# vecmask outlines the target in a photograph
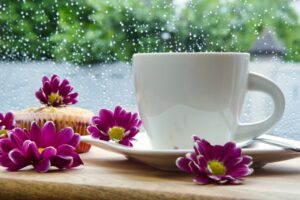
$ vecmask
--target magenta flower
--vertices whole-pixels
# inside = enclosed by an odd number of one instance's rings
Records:
[[[207,141],[196,136],[194,136],[195,145],[194,146],[194,152],[186,154],[186,157],[180,157],[176,160],[176,164],[182,171],[195,174],[194,182],[198,184],[207,184],[211,183],[226,184],[237,184],[241,183],[243,177],[250,175],[253,171],[253,169],[249,167],[252,163],[252,158],[249,156],[241,155],[241,148],[236,147],[235,143],[231,142],[226,143],[224,146],[218,145],[213,146]]]
[[[42,84],[43,86],[36,92],[36,96],[42,104],[45,104],[49,106],[53,106],[55,107],[74,104],[78,102],[76,99],[78,95],[76,92],[72,93],[73,87],[69,86],[69,81],[65,78],[61,83],[58,75],[52,75],[51,79],[50,79],[46,76],[45,75],[42,79]]]
[[[131,141],[135,140],[134,137],[139,131],[139,127],[140,127],[142,122],[138,118],[138,114],[136,113],[132,114],[131,112],[126,112],[121,106],[117,106],[113,112],[109,110],[105,109],[101,109],[99,112],[99,116],[93,116],[91,125],[87,129],[92,136],[93,137],[101,140],[110,141],[110,140],[126,146],[133,146]]]
[[[80,136],[79,134],[73,132],[73,129],[69,128],[65,128],[57,132],[54,124],[52,121],[48,121],[41,129],[35,122],[32,123],[30,132],[28,132],[24,129],[16,128],[8,134],[8,138],[0,139],[0,165],[7,168],[8,171],[16,171],[27,166],[32,165],[37,172],[47,172],[52,165],[60,169],[67,169],[79,166],[79,165],[83,164],[79,156],[75,151],[76,146],[79,144]]]
[[[8,137],[7,136],[8,132],[13,129],[15,128],[15,122],[13,113],[9,112],[4,115],[1,112],[0,115],[0,138]]]

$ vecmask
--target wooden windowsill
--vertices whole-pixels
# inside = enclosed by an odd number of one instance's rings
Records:
[[[91,152],[80,155],[86,164],[82,167],[76,169],[64,171],[52,171],[42,174],[31,170],[27,170],[16,172],[6,172],[2,167],[0,170],[0,199],[29,199],[33,200],[38,199],[53,199],[57,200],[62,199],[66,200],[73,199],[114,199],[118,200],[123,199],[153,200],[166,199],[185,199],[189,200],[196,199],[283,199],[299,199],[300,195],[300,158],[282,162],[267,165],[262,169],[256,170],[254,174],[247,178],[242,185],[232,186],[219,186],[211,185],[203,186],[197,185],[192,182],[192,176],[179,172],[164,172],[133,161],[129,161],[123,156],[98,149],[92,148]]]

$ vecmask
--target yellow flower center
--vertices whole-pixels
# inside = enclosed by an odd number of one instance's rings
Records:
[[[210,161],[208,163],[208,167],[211,171],[213,175],[225,175],[226,168],[225,167],[223,163],[215,160]]]
[[[42,147],[38,148],[38,152],[41,153],[43,152],[44,148],[40,148]]]
[[[122,140],[124,138],[125,134],[125,129],[121,127],[115,126],[111,128],[110,128],[108,132],[108,134],[111,140],[118,141]]]
[[[57,93],[51,93],[48,97],[48,101],[51,105],[52,104],[56,101],[58,100],[60,103],[62,101],[62,97]]]
[[[0,135],[6,136],[8,132],[6,129],[2,129],[1,131],[0,129]]]

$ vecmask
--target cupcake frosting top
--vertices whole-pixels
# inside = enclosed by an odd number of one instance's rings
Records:
[[[82,108],[76,107],[29,107],[31,108],[27,108],[20,111],[14,112],[15,116],[16,116],[16,120],[21,119],[33,120],[40,119],[54,120],[57,119],[68,119],[76,121],[84,121],[89,122],[92,117],[94,114],[90,111]]]
[[[81,115],[93,115],[93,112],[89,111],[89,110],[77,107],[30,107],[25,109],[24,109],[19,112],[23,112],[42,113],[50,113],[64,114]]]

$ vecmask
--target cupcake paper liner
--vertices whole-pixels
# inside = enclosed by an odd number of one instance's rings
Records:
[[[24,128],[30,130],[31,125],[34,120],[39,126],[43,126],[47,121],[53,121],[55,124],[57,130],[60,130],[64,128],[69,127],[73,128],[74,132],[83,135],[88,135],[87,128],[92,117],[93,113],[84,109],[80,109],[81,113],[75,112],[79,110],[73,109],[75,110],[65,109],[69,112],[56,112],[48,112],[44,113],[39,111],[39,109],[35,109],[37,111],[32,111],[33,109],[29,109],[15,113],[16,125],[17,127]],[[80,142],[76,149],[76,152],[81,153],[85,153],[89,151],[92,146],[86,143]]]

